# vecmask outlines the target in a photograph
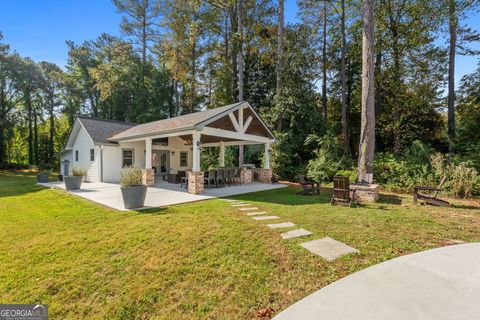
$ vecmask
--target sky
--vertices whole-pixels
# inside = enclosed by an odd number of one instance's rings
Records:
[[[78,44],[88,40],[94,40],[103,32],[120,36],[119,25],[121,18],[110,0],[0,0],[0,29],[4,37],[3,42],[9,44],[12,50],[17,51],[21,56],[29,57],[38,62],[43,60],[55,63],[63,68],[67,60],[67,47],[64,41],[71,40]],[[456,77],[457,83],[462,76],[475,70],[480,57],[466,57],[458,56],[456,67]],[[298,10],[295,0],[285,0],[285,14],[287,23],[297,21],[296,14]],[[463,22],[480,31],[480,13],[469,17]],[[480,43],[475,47],[480,50]]]

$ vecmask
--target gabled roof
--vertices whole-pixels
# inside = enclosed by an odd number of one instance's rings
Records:
[[[259,119],[268,131],[272,138],[274,137],[268,128],[254,111],[248,102],[240,102],[238,103],[232,104],[216,108],[171,118],[147,123],[138,125],[115,135],[108,140],[113,141],[119,141],[127,139],[143,137],[146,136],[161,133],[178,131],[190,129],[200,128],[208,123],[228,114],[229,113],[238,109],[241,107],[247,107],[251,109]]]
[[[137,124],[104,119],[97,118],[84,116],[79,116],[77,117],[95,144],[112,144],[112,141],[108,141],[107,139],[112,136],[136,126]]]

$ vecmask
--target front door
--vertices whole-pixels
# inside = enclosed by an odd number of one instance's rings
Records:
[[[170,151],[166,150],[154,150],[152,153],[152,165],[155,169],[155,173],[158,175],[163,174],[168,174],[170,170]]]

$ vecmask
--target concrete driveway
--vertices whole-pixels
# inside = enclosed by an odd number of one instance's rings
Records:
[[[160,183],[148,188],[145,203],[145,207],[141,209],[156,207],[192,202],[209,199],[253,192],[262,191],[286,187],[286,185],[278,184],[268,184],[256,183],[220,188],[206,189],[204,195],[197,195],[189,194],[185,188],[181,188],[179,184]],[[86,182],[82,182],[81,189],[72,191],[70,193],[111,208],[119,210],[127,210],[124,206],[119,183]],[[62,182],[39,183],[47,187],[65,190],[65,184]]]
[[[387,320],[441,320],[480,319],[480,243],[472,243],[439,248],[409,255],[394,259],[371,267],[353,274],[321,289],[293,305],[274,317],[275,320],[315,319],[330,320]]]

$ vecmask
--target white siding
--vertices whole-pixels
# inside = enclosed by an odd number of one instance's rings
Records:
[[[134,167],[145,168],[145,141],[137,141],[139,142],[122,143],[118,146],[103,146],[103,182],[116,182],[120,181],[120,174],[121,172],[123,159],[122,158],[122,149],[134,149]]]
[[[183,139],[176,137],[169,137],[169,144],[168,148],[172,151],[170,155],[170,173],[176,173],[180,171],[192,168],[193,158],[193,154],[191,150],[192,146],[184,145]],[[184,151],[188,152],[188,167],[180,167],[180,151]]]
[[[72,149],[72,160],[70,163],[70,168],[76,167],[80,167],[87,171],[85,178],[86,181],[91,182],[96,182],[100,180],[99,163],[99,148],[95,146],[92,140],[84,128],[82,127],[79,131],[77,136],[73,144]],[[90,161],[90,149],[95,149],[94,161]],[[76,155],[77,150],[78,152],[78,160],[77,162]]]

